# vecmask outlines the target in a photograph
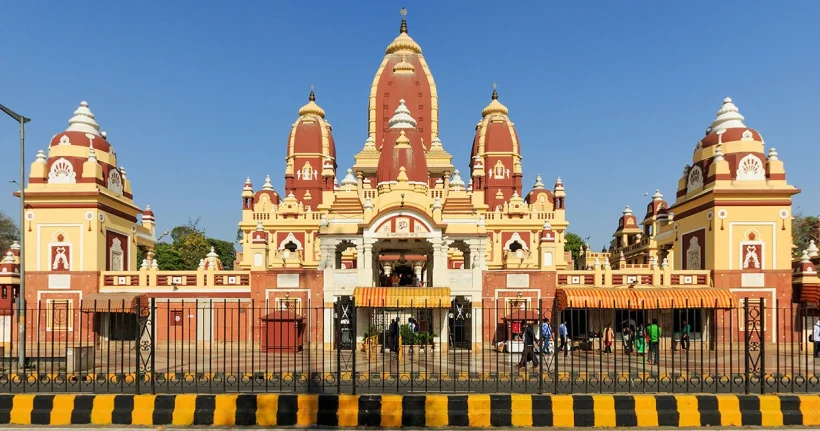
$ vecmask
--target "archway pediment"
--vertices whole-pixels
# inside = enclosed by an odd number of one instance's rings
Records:
[[[413,211],[401,210],[396,210],[381,215],[375,219],[365,231],[366,236],[377,238],[426,238],[434,236],[441,236],[441,231],[433,223],[424,216]]]

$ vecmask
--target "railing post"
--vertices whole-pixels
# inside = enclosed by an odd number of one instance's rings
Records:
[[[760,393],[764,395],[765,391],[766,362],[765,360],[766,354],[766,326],[765,324],[766,320],[765,299],[760,297],[760,330],[759,334],[760,340],[760,351],[759,355],[760,367]]]
[[[553,301],[553,306],[552,321],[551,323],[553,336],[557,342],[561,335],[558,332],[558,321],[561,320],[561,316],[559,316],[558,302],[557,293]],[[553,360],[555,365],[554,370],[554,374],[553,381],[554,383],[553,394],[558,394],[558,380],[559,364],[558,349],[561,344],[555,343],[557,344],[553,350]]]
[[[357,312],[355,302],[351,302],[352,335],[352,370],[351,375],[352,391],[352,395],[356,395],[356,364],[357,342],[356,340],[357,336]]]
[[[548,340],[545,339],[543,332],[539,338],[541,341],[541,345],[538,352],[539,364],[539,382],[538,393],[543,395],[543,364],[547,356],[544,352],[548,345]],[[539,319],[538,320],[538,326],[536,329],[539,333],[544,331],[541,330],[544,322],[543,305],[543,298],[539,297],[538,306]]]
[[[136,300],[136,307],[135,311],[137,316],[136,335],[135,341],[136,345],[135,352],[135,376],[136,394],[141,394],[142,361],[141,354],[141,340],[144,322],[140,313],[142,304],[139,296]],[[108,301],[109,311],[110,313],[111,301]],[[109,335],[109,347],[110,345],[110,333]],[[125,348],[124,342],[121,348]]]
[[[336,378],[337,386],[337,394],[341,394],[341,380],[342,376],[341,369],[341,347],[342,335],[341,319],[338,314],[341,310],[342,305],[338,302],[336,304],[336,309],[335,324],[334,333],[336,346],[336,350],[337,380]]]
[[[744,342],[745,382],[745,392],[747,395],[750,391],[750,338],[749,311],[748,296],[744,300]]]

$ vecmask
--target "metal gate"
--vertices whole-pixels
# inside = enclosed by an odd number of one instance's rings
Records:
[[[464,296],[456,296],[451,303],[451,309],[448,314],[450,331],[449,338],[449,342],[452,347],[471,350],[472,344],[472,316],[471,301],[467,301]]]
[[[765,300],[762,298],[756,300],[747,298],[743,302],[744,325],[745,369],[745,390],[747,394],[757,392],[759,387],[760,393],[765,393],[766,376],[765,371],[765,322],[766,318],[765,307]]]

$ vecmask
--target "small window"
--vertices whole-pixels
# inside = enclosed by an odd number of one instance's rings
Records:
[[[509,248],[511,252],[515,252],[524,248],[522,246],[519,241],[513,241],[515,242],[511,243]]]
[[[182,310],[171,310],[170,313],[170,326],[182,326],[182,320],[183,314]]]
[[[291,252],[296,252],[298,248],[296,244],[293,242],[291,241],[286,244],[285,243],[284,249],[285,249]]]
[[[8,290],[7,286],[3,286],[2,289],[2,299],[7,299],[8,295]]]

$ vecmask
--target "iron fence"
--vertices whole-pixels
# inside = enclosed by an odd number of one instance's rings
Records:
[[[260,304],[249,300],[150,300],[132,304],[73,304],[69,301],[49,300],[26,311],[25,363],[18,362],[18,311],[0,312],[0,392],[177,393],[271,392],[288,393],[714,393],[820,392],[812,332],[819,315],[817,308],[748,299],[723,310],[708,306],[634,307],[620,309],[600,303],[560,311],[555,300],[527,302],[494,298],[476,302],[460,297],[447,304],[357,306],[351,298],[342,298],[331,306],[297,301]],[[661,330],[657,340],[638,341],[654,320]],[[547,340],[541,335],[546,318],[553,337]],[[538,337],[529,348],[531,335]],[[566,339],[557,336],[566,330]]]

